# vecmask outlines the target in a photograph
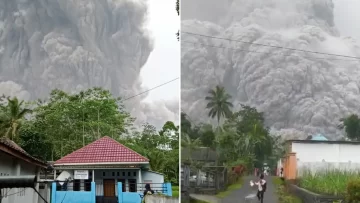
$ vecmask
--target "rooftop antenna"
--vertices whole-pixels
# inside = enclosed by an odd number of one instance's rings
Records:
[[[83,102],[83,96],[81,102],[82,103],[82,107],[83,121],[83,146],[85,146],[85,142],[84,137],[85,136],[84,131],[84,115]]]

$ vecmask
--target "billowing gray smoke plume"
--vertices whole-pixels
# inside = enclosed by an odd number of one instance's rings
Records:
[[[143,91],[139,77],[140,71],[146,62],[153,47],[152,41],[149,36],[144,24],[147,14],[147,2],[138,0],[41,0],[0,0],[0,93],[27,99],[45,98],[53,88],[58,88],[68,91],[76,91],[96,86],[100,86],[110,90],[113,94],[127,97],[135,95]],[[139,122],[148,122],[159,127],[168,119],[173,120],[178,119],[178,109],[173,108],[175,102],[152,104],[140,102],[147,95],[143,95],[127,101],[127,105]]]
[[[224,85],[233,98],[236,109],[240,109],[239,104],[251,105],[264,112],[266,117],[266,123],[279,133],[298,135],[303,138],[309,133],[322,133],[333,139],[339,138],[343,133],[336,128],[340,119],[352,113],[360,113],[360,95],[359,91],[360,83],[360,77],[359,60],[323,55],[300,52],[245,43],[196,36],[182,33],[182,109],[195,119],[208,120],[204,99],[208,90],[218,84]],[[331,0],[232,0],[225,1],[208,0],[182,0],[182,31],[270,45],[354,56],[360,56],[360,47],[350,38],[344,38],[340,36],[334,24],[333,5]],[[215,48],[209,46],[226,47],[230,48]],[[266,53],[255,53],[250,51]]]

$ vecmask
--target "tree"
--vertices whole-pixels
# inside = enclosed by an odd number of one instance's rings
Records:
[[[25,101],[20,101],[15,97],[11,99],[7,97],[7,105],[0,105],[0,134],[3,138],[3,136],[7,137],[12,140],[16,139],[18,137],[18,133],[22,123],[24,119],[27,114],[31,113],[31,110],[23,107],[23,102]]]
[[[219,127],[221,117],[229,117],[232,113],[230,109],[231,108],[233,107],[232,103],[228,101],[231,97],[230,95],[226,93],[226,92],[224,88],[225,87],[217,86],[213,89],[208,92],[209,96],[205,97],[205,98],[208,102],[207,106],[205,108],[210,109],[208,115],[212,118],[217,117],[218,125]]]
[[[144,124],[141,132],[136,133],[132,136],[120,141],[130,148],[137,152],[146,157],[150,160],[150,168],[155,171],[163,173],[166,181],[170,181],[174,184],[178,184],[179,162],[179,127],[172,122],[171,121],[167,121],[159,132],[157,132],[156,128],[149,124]]]
[[[256,110],[256,108],[244,105],[241,105],[242,108],[238,111],[233,113],[225,122],[223,128],[224,132],[230,134],[225,139],[230,139],[226,142],[222,141],[222,148],[226,147],[225,153],[227,153],[221,157],[226,157],[228,162],[232,163],[237,161],[236,156],[231,154],[232,153],[238,154],[247,163],[258,165],[262,163],[272,155],[273,149],[273,141],[271,136],[270,136],[268,128],[265,126],[264,121],[263,113]],[[234,151],[228,151],[232,149]]]
[[[51,160],[51,159],[53,144],[47,140],[45,135],[43,134],[38,133],[35,126],[33,126],[30,122],[26,122],[22,127],[19,132],[19,140],[18,144],[28,153],[32,155],[32,156],[42,160]]]
[[[215,149],[216,145],[215,139],[216,141],[216,135],[214,131],[212,126],[209,124],[203,124],[198,127],[199,129],[198,131],[200,142],[201,140],[202,146],[212,148],[210,149]]]
[[[34,118],[28,121],[35,127],[37,134],[46,135],[46,140],[51,143],[53,147],[52,152],[52,159],[55,160],[62,157],[103,136],[109,136],[119,141],[122,134],[126,133],[128,128],[132,126],[133,119],[125,110],[120,98],[114,98],[109,91],[99,88],[94,88],[80,92],[76,94],[69,94],[60,90],[53,90],[50,95],[49,99],[45,101],[38,101],[34,110]]]
[[[179,17],[180,14],[180,9],[179,0],[176,0],[176,10]],[[179,30],[176,34],[178,41],[180,39],[180,35]]]
[[[340,119],[341,123],[338,127],[341,129],[345,129],[346,135],[350,140],[354,140],[359,141],[360,139],[360,119],[357,114],[353,114],[345,118]]]

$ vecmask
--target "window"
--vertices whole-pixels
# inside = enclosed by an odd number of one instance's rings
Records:
[[[136,172],[133,172],[133,176],[136,176]]]
[[[84,181],[84,185],[85,183],[84,188],[85,186],[84,190],[87,191],[91,191],[91,179],[88,179]]]
[[[103,176],[106,176],[106,174],[107,173],[103,172]]]
[[[125,172],[123,172],[122,175],[125,176]]]
[[[117,176],[120,176],[120,172],[117,172]]]
[[[128,176],[131,176],[131,172],[128,172]]]
[[[115,176],[115,172],[112,172],[112,176]]]
[[[73,185],[73,191],[80,191],[80,180],[76,180],[78,179],[74,180]]]

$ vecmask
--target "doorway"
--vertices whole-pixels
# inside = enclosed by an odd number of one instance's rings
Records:
[[[126,192],[126,183],[125,179],[117,179],[119,180],[117,181],[122,183],[122,192]]]
[[[104,197],[114,197],[115,195],[115,180],[113,179],[104,179],[103,181]]]
[[[137,183],[136,179],[128,179],[129,185],[129,192],[137,192]]]

